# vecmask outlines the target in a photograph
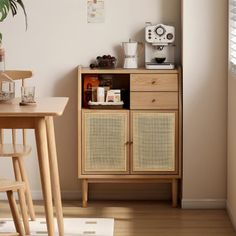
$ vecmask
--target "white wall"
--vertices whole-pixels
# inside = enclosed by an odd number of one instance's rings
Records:
[[[235,94],[236,86],[236,75],[231,71],[230,58],[230,52],[231,54],[230,48],[229,49],[229,61],[228,82],[228,158],[227,189],[227,209],[233,224],[236,230],[236,157],[235,159],[236,153],[236,147],[235,143],[236,137],[236,123],[235,125],[236,117],[236,106],[235,108],[236,100],[236,92]],[[231,37],[229,37],[229,46],[230,47],[230,39]],[[229,24],[229,30],[230,28],[230,22]],[[229,36],[230,36],[230,29],[229,31]],[[230,17],[229,15],[229,21],[230,19],[231,15]]]
[[[13,19],[11,17],[1,25],[1,31],[3,34],[7,59],[6,63],[8,69],[14,68],[23,69],[29,68],[34,71],[34,80],[30,83],[35,84],[38,96],[69,96],[70,100],[69,104],[63,117],[56,119],[56,133],[61,183],[64,196],[72,196],[79,197],[80,184],[77,178],[76,133],[76,86],[77,72],[76,67],[80,64],[88,66],[91,60],[98,55],[110,53],[120,57],[121,55],[121,50],[120,46],[122,41],[126,41],[130,38],[140,41],[144,39],[144,26],[146,21],[150,21],[154,23],[162,22],[176,25],[177,39],[177,44],[180,44],[180,0],[106,0],[106,19],[104,24],[87,24],[86,13],[87,15],[86,0],[42,0],[38,1],[24,0],[28,14],[29,27],[26,33],[24,29],[24,21],[21,13]],[[106,197],[122,193],[124,198],[124,191],[127,195],[154,198],[159,194],[155,185],[140,186],[134,185],[119,188],[105,185],[92,186],[92,194],[103,197],[106,190]],[[27,168],[31,181],[32,190],[35,195],[40,191],[40,185],[38,175],[37,158],[27,158]],[[11,164],[6,160],[0,164],[0,175],[9,175],[12,171],[10,168]],[[163,187],[162,197],[168,196],[169,188]],[[32,138],[29,142],[34,146],[33,155],[35,157],[35,145]],[[176,47],[179,49],[177,53],[179,56],[180,47]],[[143,63],[143,57],[139,60]]]
[[[224,207],[226,196],[226,178],[227,138],[226,134],[227,126],[227,4],[228,0],[183,0],[183,86],[184,128],[183,133],[184,141],[183,155],[184,159],[183,186],[183,207]]]

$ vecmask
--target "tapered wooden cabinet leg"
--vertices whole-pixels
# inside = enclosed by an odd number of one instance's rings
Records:
[[[38,158],[40,174],[41,181],[44,200],[45,213],[46,217],[47,224],[48,236],[55,236],[53,209],[52,198],[51,183],[48,154],[47,140],[46,127],[46,122],[44,118],[36,118],[35,123],[35,130],[36,142],[37,146]]]
[[[33,202],[31,193],[29,185],[29,181],[27,176],[24,164],[24,160],[21,158],[19,158],[18,161],[20,169],[21,177],[23,182],[25,183],[26,189],[25,193],[26,197],[27,204],[30,217],[32,221],[34,221],[36,220],[34,206],[33,207]]]
[[[58,226],[59,236],[64,236],[64,229],[63,212],[61,198],[60,183],[59,178],[58,165],[56,147],[53,118],[49,116],[46,120],[47,135],[48,143],[49,161],[51,173],[52,186],[53,192],[52,190],[56,213]]]
[[[178,180],[176,179],[172,179],[172,207],[177,207],[178,201]]]
[[[19,211],[18,210],[17,205],[14,198],[13,193],[12,191],[7,191],[7,195],[11,210],[14,223],[17,233],[19,233],[20,236],[25,236],[25,234],[23,228],[21,224]]]
[[[18,193],[20,205],[22,217],[24,225],[25,231],[25,232],[27,235],[30,234],[29,222],[27,209],[26,204],[25,193],[25,189],[22,188],[18,190]],[[18,181],[22,181],[19,165],[18,159],[17,157],[13,157],[13,164],[15,176],[15,179]]]
[[[82,182],[82,205],[83,207],[87,207],[88,195],[88,181],[87,179],[83,179]]]

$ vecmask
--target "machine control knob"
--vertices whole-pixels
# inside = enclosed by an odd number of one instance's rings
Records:
[[[166,31],[164,27],[162,26],[158,26],[155,31],[158,36],[160,36],[164,35]]]
[[[172,40],[174,36],[172,33],[168,33],[167,35],[167,39],[170,40]]]

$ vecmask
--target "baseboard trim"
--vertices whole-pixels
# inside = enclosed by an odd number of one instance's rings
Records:
[[[63,200],[80,200],[81,192],[77,191],[63,191],[61,194]],[[43,200],[42,192],[40,191],[31,191],[32,196],[33,200]],[[0,193],[0,200],[7,200],[7,197],[5,193]]]
[[[42,194],[42,192],[40,191],[31,191],[32,196],[33,200],[42,200],[43,199]],[[5,193],[0,193],[0,200],[7,200],[7,197]],[[17,195],[15,192],[14,194],[17,199]]]
[[[185,209],[225,209],[226,207],[226,199],[182,199],[182,208]]]
[[[230,205],[228,201],[226,203],[227,214],[228,213],[230,220],[235,230],[236,230],[236,220],[233,214],[232,213]]]

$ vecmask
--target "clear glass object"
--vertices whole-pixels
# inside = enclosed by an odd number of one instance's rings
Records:
[[[14,81],[3,72],[0,71],[0,102],[5,102],[10,100],[14,98],[15,96],[15,85]]]
[[[22,87],[21,88],[21,102],[24,103],[35,103],[35,87],[33,86],[24,87],[26,86]]]

